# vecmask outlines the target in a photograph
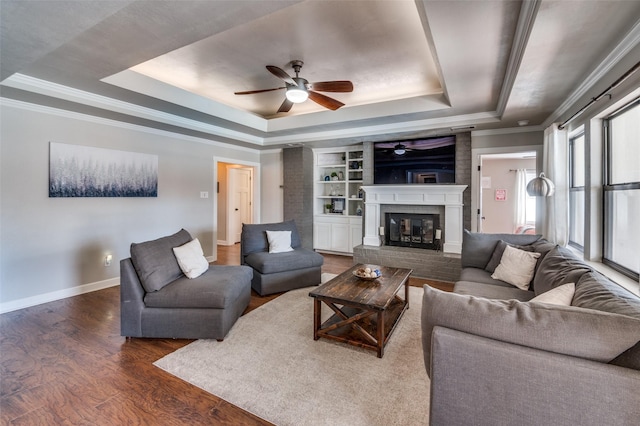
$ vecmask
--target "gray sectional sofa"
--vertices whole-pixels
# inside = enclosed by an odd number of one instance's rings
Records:
[[[128,337],[203,339],[212,339],[223,340],[231,328],[247,307],[251,296],[252,269],[246,266],[208,265],[206,272],[196,278],[190,279],[183,273],[173,252],[173,248],[181,246],[193,240],[190,234],[183,229],[175,234],[151,241],[131,245],[131,257],[121,260],[120,290],[121,294],[121,335]]]
[[[425,367],[431,379],[430,404],[430,425],[637,425],[640,418],[640,298],[593,270],[569,251],[534,235],[480,234],[465,231],[461,256],[462,272],[452,294],[424,286],[422,322]],[[507,244],[539,254],[529,288],[524,290],[491,277],[493,268],[500,263],[500,251]],[[576,283],[570,307],[530,300],[565,283]]]

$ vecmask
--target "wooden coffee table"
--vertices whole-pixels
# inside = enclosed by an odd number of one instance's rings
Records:
[[[384,348],[400,319],[409,306],[409,298],[408,279],[413,270],[408,269],[358,264],[309,293],[314,299],[314,341],[322,337],[377,351],[378,358],[383,358]],[[353,271],[366,266],[380,270],[382,276],[372,281],[361,279],[353,275]],[[321,324],[321,313],[322,301],[336,313]],[[404,286],[404,299],[399,296],[399,290]]]

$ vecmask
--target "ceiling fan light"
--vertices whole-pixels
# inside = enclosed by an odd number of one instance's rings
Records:
[[[400,144],[399,144],[394,147],[394,154],[399,155],[404,155],[406,152],[406,148],[404,145]]]
[[[299,87],[291,87],[287,89],[285,96],[288,100],[294,103],[300,103],[304,102],[308,99],[309,95],[307,91]]]

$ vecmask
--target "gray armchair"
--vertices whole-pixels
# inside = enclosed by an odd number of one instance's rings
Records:
[[[121,335],[128,337],[204,339],[222,340],[250,303],[252,270],[246,266],[210,265],[206,272],[194,279],[188,279],[182,272],[172,249],[193,240],[184,229],[173,235],[131,246],[131,258],[121,260],[120,292],[121,296]]]
[[[294,221],[264,224],[243,224],[241,236],[241,265],[249,265],[253,270],[253,278],[251,284],[252,288],[259,294],[263,296],[269,294],[320,284],[321,280],[321,268],[324,260],[321,255],[311,250],[302,247],[298,231]],[[292,251],[281,253],[269,253],[269,242],[265,231],[291,231],[291,245]]]

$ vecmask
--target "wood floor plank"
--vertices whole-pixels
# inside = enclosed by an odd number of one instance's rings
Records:
[[[167,425],[198,425],[227,424],[256,426],[270,423],[155,367],[153,362],[193,341],[182,339],[126,339],[120,335],[119,286],[0,315],[0,423],[10,425],[112,425],[117,424],[140,425],[160,424]],[[352,257],[324,254],[323,272],[339,274],[353,265]],[[239,264],[239,244],[232,246],[218,246],[218,264]],[[276,298],[279,294],[262,297],[253,292],[246,313]],[[411,285],[422,286],[425,280],[411,278]],[[447,283],[432,283],[445,289],[452,287]]]

